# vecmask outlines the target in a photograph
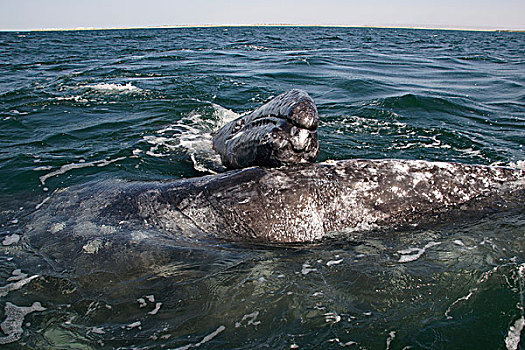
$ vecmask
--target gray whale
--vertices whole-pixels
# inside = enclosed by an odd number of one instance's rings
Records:
[[[204,177],[164,182],[109,182],[63,190],[36,212],[28,236],[49,245],[49,237],[56,239],[59,247],[67,240],[78,238],[88,241],[98,240],[95,246],[84,248],[92,253],[123,232],[137,232],[137,228],[160,230],[169,236],[202,237],[222,238],[233,241],[245,241],[295,243],[317,241],[337,233],[361,233],[380,230],[391,230],[434,224],[473,214],[523,207],[525,200],[525,170],[502,167],[479,166],[415,160],[361,160],[357,159],[309,164],[301,164],[276,168],[253,167]]]

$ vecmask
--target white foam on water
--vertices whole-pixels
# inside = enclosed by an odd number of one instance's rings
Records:
[[[46,202],[50,200],[51,197],[49,196],[45,198],[40,202],[40,203],[35,206],[36,211],[37,210],[41,208],[39,207],[42,207]]]
[[[21,339],[23,333],[22,324],[23,326],[24,317],[28,314],[34,312],[40,312],[46,310],[39,302],[34,302],[31,306],[27,307],[19,306],[13,304],[9,302],[6,302],[4,313],[6,317],[4,321],[0,325],[1,330],[7,335],[4,337],[0,337],[0,344],[6,344],[15,342]]]
[[[264,46],[255,45],[251,44],[252,45],[246,45],[246,47],[252,49],[260,51],[267,51],[270,49]]]
[[[107,332],[105,332],[103,327],[93,327],[90,331],[95,334],[97,334],[102,335],[106,333]]]
[[[138,328],[140,330],[142,327],[141,321],[137,321],[135,322],[134,322],[125,326],[125,327],[127,330],[131,330],[135,328]]]
[[[389,334],[389,336],[386,341],[386,349],[389,350],[392,342],[395,338],[396,337],[396,333],[395,331],[391,331]]]
[[[460,302],[469,300],[477,290],[477,288],[473,288],[466,296],[461,297],[454,301],[451,305],[445,312],[445,317],[448,319],[452,319],[452,316],[450,316],[450,312],[451,312],[453,307]]]
[[[173,124],[156,131],[154,135],[145,135],[142,139],[152,146],[145,154],[155,157],[166,157],[175,152],[182,152],[188,154],[196,170],[201,172],[216,173],[222,166],[220,156],[213,150],[213,134],[228,122],[237,118],[240,115],[216,104],[212,104],[213,109],[212,118],[207,118],[200,113],[196,111],[192,113]],[[139,152],[134,152],[134,156],[139,156]]]
[[[213,332],[203,338],[200,342],[192,344],[189,344],[182,347],[177,348],[174,350],[186,350],[192,348],[197,348],[208,342],[214,338],[226,329],[226,327],[222,325],[221,325]]]
[[[34,171],[45,171],[50,170],[54,167],[50,166],[39,166],[41,167],[37,167],[32,170]]]
[[[32,275],[34,276],[27,277],[6,285],[2,287],[0,287],[0,297],[4,297],[5,296],[10,292],[20,289],[34,279],[40,276],[38,275]]]
[[[307,275],[308,273],[317,271],[317,269],[316,268],[312,268],[310,264],[306,263],[305,262],[302,266],[302,268],[301,272],[303,275]]]
[[[343,261],[342,257],[341,259],[335,260],[331,260],[326,263],[327,266],[337,265],[343,262]]]
[[[25,278],[27,278],[28,275],[27,274],[22,272],[21,269],[16,269],[12,271],[12,276],[7,279],[8,282],[21,280]]]
[[[513,325],[510,326],[505,340],[506,350],[517,350],[521,341],[521,334],[525,326],[525,316],[524,318],[525,310],[524,300],[525,284],[525,263],[518,266],[518,281],[520,297],[520,302],[518,307],[521,312],[521,317],[515,321]]]
[[[81,161],[77,163],[73,163],[64,165],[60,167],[60,168],[56,170],[41,176],[40,181],[42,185],[45,185],[45,181],[52,177],[64,174],[72,170],[77,169],[96,166],[99,167],[103,167],[108,165],[125,159],[127,157],[118,157],[120,158],[106,160],[106,159],[102,160],[89,162]],[[41,170],[41,167],[37,168],[37,169]]]
[[[521,340],[521,334],[525,326],[525,319],[523,316],[517,320],[514,324],[509,327],[508,333],[505,339],[505,345],[507,350],[517,350]]]
[[[358,344],[357,342],[353,341],[344,342],[344,343],[338,338],[332,338],[334,339],[329,339],[328,342],[332,343],[336,343],[340,346],[342,347],[353,346],[357,346]]]
[[[155,305],[155,307],[152,311],[148,312],[149,315],[153,315],[157,314],[161,307],[162,307],[163,303],[159,302],[158,301]]]
[[[520,301],[519,308],[523,316],[525,312],[525,302],[524,298],[525,290],[525,262],[518,267],[518,281],[520,296]]]
[[[54,100],[59,101],[71,101],[79,103],[84,103],[93,102],[93,100],[89,100],[80,95],[76,95],[74,96],[66,96],[58,97],[54,98]]]
[[[148,295],[137,299],[138,304],[139,302],[139,307],[142,308],[146,307],[148,301],[151,303],[155,303],[155,305],[155,308],[151,311],[148,312],[149,315],[154,315],[158,313],[163,304],[162,302],[157,302],[156,304],[155,301],[155,296],[153,295]]]
[[[143,90],[137,87],[132,85],[130,81],[124,85],[116,83],[102,83],[91,85],[85,86],[88,88],[95,91],[105,93],[135,93],[143,91]]]
[[[398,251],[399,255],[400,253],[401,255],[398,261],[398,262],[403,263],[411,262],[416,260],[420,258],[426,251],[428,249],[434,246],[440,245],[442,243],[430,241],[432,242],[427,243],[423,248],[410,248]]]
[[[242,326],[246,327],[251,325],[256,326],[260,324],[261,324],[261,322],[257,320],[256,320],[259,314],[259,311],[254,311],[253,313],[247,314],[243,316],[240,322],[236,322],[235,327],[236,328],[238,328]],[[243,326],[243,321],[244,323],[246,320],[246,322]]]
[[[2,245],[5,246],[7,246],[18,243],[20,239],[20,236],[17,234],[13,234],[4,238],[3,242],[2,240]]]
[[[322,316],[325,316],[325,322],[334,324],[340,322],[342,318],[341,316],[334,312],[328,312],[330,313],[326,313]]]

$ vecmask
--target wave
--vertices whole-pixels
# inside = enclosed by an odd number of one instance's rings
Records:
[[[500,57],[496,57],[492,55],[480,54],[473,54],[471,55],[458,57],[458,59],[463,61],[482,62],[486,62],[499,64],[503,64],[508,63],[507,60],[504,59]]]
[[[430,109],[449,110],[467,109],[463,105],[452,102],[449,100],[442,97],[432,97],[408,93],[400,96],[389,97],[375,101],[376,105],[386,108],[400,108],[404,109],[419,108],[430,110]]]
[[[312,40],[321,41],[343,41],[344,39],[336,35],[332,36],[327,36],[319,37]]]
[[[471,163],[491,163],[490,156],[487,152],[486,148],[466,132],[462,133],[449,130],[445,127],[433,127],[429,125],[419,125],[392,111],[379,110],[365,113],[361,116],[350,116],[324,117],[320,129],[320,137],[328,141],[321,144],[322,158],[334,158],[338,159],[351,158],[381,158],[386,157],[393,158],[439,160],[455,161]]]

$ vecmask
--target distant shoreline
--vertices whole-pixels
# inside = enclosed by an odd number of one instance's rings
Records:
[[[151,29],[165,29],[188,28],[225,28],[248,27],[309,27],[332,28],[360,28],[383,29],[402,29],[425,30],[461,31],[484,32],[517,32],[515,33],[525,32],[525,29],[482,29],[472,28],[436,27],[414,26],[385,26],[363,25],[330,25],[286,24],[201,24],[197,25],[172,25],[125,27],[102,27],[98,28],[92,27],[62,28],[25,29],[0,29],[0,32],[47,32],[70,31],[93,31],[116,30],[128,30]]]

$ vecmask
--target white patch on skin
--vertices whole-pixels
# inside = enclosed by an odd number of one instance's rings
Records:
[[[432,193],[437,201],[443,202],[444,198],[443,194],[438,190],[437,189],[433,191],[432,192]]]
[[[396,171],[404,174],[407,175],[409,174],[410,168],[408,164],[401,162],[395,162],[393,165],[393,169],[396,170]]]
[[[297,135],[296,135],[292,138],[292,142],[293,146],[297,149],[304,149],[305,144],[309,137],[310,133],[308,130],[304,129],[299,129],[299,131]]]
[[[428,172],[424,172],[426,173],[414,173],[412,178],[412,182],[414,186],[417,186],[419,183],[424,182],[424,183],[429,182],[432,177],[432,174]]]
[[[131,234],[131,240],[134,242],[139,242],[147,239],[150,237],[146,232],[142,231],[133,231]]]
[[[53,225],[50,229],[50,231],[52,234],[56,234],[57,232],[62,231],[65,227],[65,223],[61,222],[63,223],[57,223]]]
[[[89,242],[82,247],[84,252],[88,254],[93,254],[98,253],[99,249],[102,248],[102,244],[101,240],[97,239],[96,239]]]
[[[244,133],[243,131],[239,131],[241,132],[237,132],[233,137],[231,137],[229,141],[235,140],[236,139],[243,135]]]

